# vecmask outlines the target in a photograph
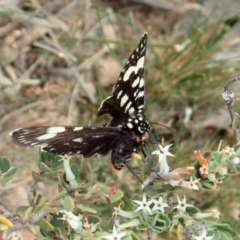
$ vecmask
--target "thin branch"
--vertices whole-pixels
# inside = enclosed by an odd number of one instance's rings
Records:
[[[227,84],[224,88],[224,92],[222,94],[223,99],[226,101],[228,109],[231,119],[232,123],[233,121],[235,116],[240,114],[239,113],[239,112],[234,109],[234,99],[235,95],[234,92],[231,91],[230,88],[232,84],[237,82],[240,81],[240,76],[237,76],[230,79],[229,80]],[[240,141],[240,134],[238,129],[233,128],[234,132],[234,135],[237,143],[239,143]]]

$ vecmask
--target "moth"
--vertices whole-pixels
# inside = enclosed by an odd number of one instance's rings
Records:
[[[45,151],[59,155],[81,155],[87,159],[95,154],[104,155],[111,151],[111,161],[112,165],[115,170],[121,170],[133,156],[140,157],[139,151],[144,153],[143,148],[148,140],[150,135],[151,127],[144,113],[145,95],[145,91],[144,68],[148,36],[146,32],[142,37],[137,47],[132,53],[120,74],[118,79],[112,90],[112,95],[106,98],[102,103],[98,110],[98,116],[105,114],[109,114],[112,118],[109,123],[101,127],[67,126],[40,126],[25,128],[20,128],[15,130],[10,133],[14,143],[21,146],[40,147]]]

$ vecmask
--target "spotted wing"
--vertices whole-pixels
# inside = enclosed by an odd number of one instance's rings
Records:
[[[143,113],[144,107],[144,94],[145,96],[144,87],[145,83],[144,78],[144,67],[146,51],[147,39],[147,33],[145,33],[139,43],[137,48],[133,52],[130,56],[126,64],[120,74],[119,78],[117,82],[114,86],[112,91],[112,95],[104,100],[101,105],[98,111],[98,116],[105,114],[110,114],[113,118],[110,126],[116,126],[128,117],[138,113]]]
[[[56,126],[52,127],[46,126],[35,127],[23,128],[17,129],[11,132],[10,134],[15,144],[22,146],[27,146],[31,147],[40,146],[45,151],[60,155],[68,154],[69,155],[80,154],[85,157],[89,157],[95,154],[100,154],[104,155],[109,151],[116,146],[117,140],[121,130],[119,128],[111,127],[90,127],[68,126]]]

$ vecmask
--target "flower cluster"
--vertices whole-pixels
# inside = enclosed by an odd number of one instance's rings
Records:
[[[239,144],[235,145],[232,148],[228,146],[219,151],[219,150],[203,154],[198,150],[194,152],[194,153],[198,160],[198,165],[196,169],[201,178],[201,184],[203,188],[214,189],[218,189],[223,182],[228,179],[229,174],[239,172],[240,166],[240,148]],[[206,154],[207,158],[204,156]]]
[[[194,168],[190,166],[185,167],[183,168],[179,168],[172,171],[170,171],[170,168],[168,164],[167,157],[169,156],[174,157],[174,155],[169,152],[169,148],[173,145],[166,145],[164,148],[163,146],[159,144],[158,146],[158,150],[154,151],[152,154],[154,155],[158,155],[158,162],[157,167],[151,175],[144,181],[142,185],[142,189],[143,189],[157,178],[159,178],[163,179],[163,184],[169,184],[173,187],[179,186],[182,187],[189,188],[187,189],[199,190],[198,183],[201,179],[192,179],[194,178],[190,176],[188,180],[182,178],[181,175],[190,175],[191,170],[194,170]]]

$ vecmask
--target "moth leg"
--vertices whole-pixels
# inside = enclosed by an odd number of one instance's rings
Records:
[[[125,164],[128,169],[136,179],[139,179],[137,180],[141,183],[143,183],[143,181],[141,179],[134,170],[128,162],[125,162]]]

